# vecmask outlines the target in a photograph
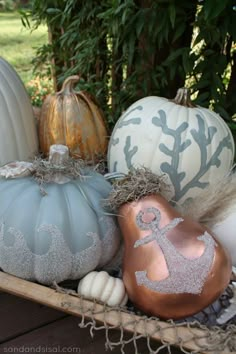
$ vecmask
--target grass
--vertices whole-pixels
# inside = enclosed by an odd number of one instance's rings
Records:
[[[47,30],[46,26],[41,26],[36,30],[31,32],[31,30],[24,28],[21,22],[20,15],[16,12],[0,12],[0,56],[9,62],[15,69],[25,84],[33,78],[33,69],[32,60],[36,54],[36,49],[42,45],[47,43]]]

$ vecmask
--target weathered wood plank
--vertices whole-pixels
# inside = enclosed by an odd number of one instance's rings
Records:
[[[48,325],[16,338],[15,339],[4,343],[0,345],[0,352],[14,351],[14,352],[19,351],[31,353],[32,352],[56,352],[61,354],[66,352],[96,354],[105,352],[105,337],[104,333],[97,332],[93,340],[89,332],[89,331],[85,329],[83,330],[78,328],[78,319],[75,317],[70,316],[70,317],[60,320]]]
[[[26,352],[31,353],[36,352],[40,353],[55,352],[59,353],[68,352],[81,353],[81,349],[89,345],[91,341],[91,337],[89,331],[83,331],[78,328],[78,319],[69,315],[67,318],[59,320],[53,323],[44,326],[7,342],[0,344],[0,352],[9,352],[10,350],[16,352]]]
[[[62,312],[34,302],[27,301],[19,297],[13,296],[6,293],[0,293],[0,343],[15,337],[29,331],[33,329],[44,325],[66,316],[66,314]]]
[[[120,346],[115,348],[112,350],[106,350],[105,345],[106,340],[105,338],[105,330],[95,331],[94,333],[94,337],[92,338],[88,329],[84,329],[78,328],[78,318],[70,316],[68,317],[42,327],[26,334],[4,343],[0,344],[0,353],[4,352],[43,353],[55,352],[58,354],[69,353],[92,354],[104,353],[109,354],[121,354]],[[140,353],[144,354],[149,352],[146,344],[146,340],[142,339],[138,341],[137,346]],[[126,354],[132,354],[135,352],[133,343],[129,343],[124,348]],[[120,335],[116,330],[113,333],[109,335],[110,340],[117,341]],[[157,349],[157,344],[153,347]],[[178,351],[174,351],[172,353],[178,353]]]
[[[81,316],[82,312],[88,317],[90,317],[92,311],[95,320],[107,323],[118,328],[122,321],[122,327],[127,331],[129,331],[143,334],[150,333],[152,339],[160,340],[160,332],[156,330],[157,322],[152,320],[148,321],[142,317],[124,312],[118,312],[112,309],[108,312],[104,312],[104,306],[100,304],[94,304],[93,302],[86,300],[81,301],[79,298],[66,294],[59,293],[47,287],[20,279],[2,272],[0,272],[0,289],[15,295],[38,302],[76,316]],[[209,343],[206,340],[204,330],[198,329],[193,329],[189,330],[185,325],[178,328],[178,335],[184,342],[184,347],[191,350],[199,350],[199,346],[192,338],[193,332],[199,339],[199,343],[207,347]],[[176,340],[176,329],[171,327],[167,322],[162,321],[158,321],[159,328],[162,328],[162,339],[169,343],[173,343],[173,340]],[[233,353],[226,349],[220,353],[224,354]],[[207,351],[202,351],[202,353],[207,353]]]

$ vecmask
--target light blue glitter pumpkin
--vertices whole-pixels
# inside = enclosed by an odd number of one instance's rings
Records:
[[[111,137],[108,150],[108,162],[109,172],[117,172],[126,173],[133,168],[145,167],[157,174],[165,174],[170,187],[170,198],[181,203],[190,198],[194,198],[206,186],[213,181],[220,180],[230,171],[234,158],[234,141],[230,130],[227,125],[219,115],[206,108],[195,106],[191,103],[187,89],[180,89],[174,100],[153,96],[143,98],[132,104],[121,116],[114,127]]]
[[[115,218],[103,209],[102,200],[108,196],[111,186],[102,175],[90,169],[80,169],[81,176],[73,179],[64,175],[60,171],[55,173],[50,183],[43,184],[44,195],[42,189],[32,176],[28,177],[12,179],[0,179],[0,268],[6,272],[22,278],[50,285],[53,281],[60,282],[67,279],[78,279],[94,269],[101,268],[112,260],[120,245],[120,235]],[[54,161],[58,162],[57,156]]]

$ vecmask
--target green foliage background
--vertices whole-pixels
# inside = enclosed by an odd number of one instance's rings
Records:
[[[232,0],[191,0],[68,0],[31,0],[31,9],[26,12],[22,12],[22,20],[25,25],[29,25],[29,19],[33,21],[35,27],[42,23],[47,23],[50,31],[50,43],[41,47],[38,51],[35,63],[39,70],[45,62],[52,63],[54,67],[53,72],[58,89],[65,78],[73,74],[79,74],[81,78],[79,88],[87,90],[94,94],[105,112],[111,128],[124,109],[136,100],[147,95],[155,95],[173,98],[178,88],[184,86],[191,88],[192,96],[197,104],[213,109],[228,121],[236,112],[236,101],[235,97],[236,81],[236,3]],[[231,129],[235,128],[231,120]]]

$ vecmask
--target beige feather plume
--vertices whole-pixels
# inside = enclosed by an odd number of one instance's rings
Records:
[[[194,200],[181,206],[176,206],[182,215],[186,215],[197,221],[206,225],[210,227],[224,220],[228,215],[234,206],[236,207],[236,173],[232,173],[221,180],[214,183],[205,188]]]

